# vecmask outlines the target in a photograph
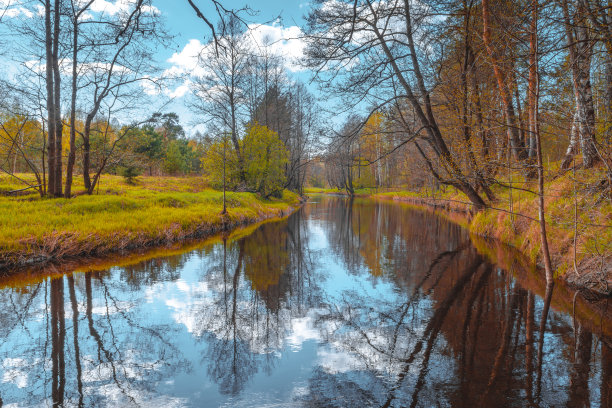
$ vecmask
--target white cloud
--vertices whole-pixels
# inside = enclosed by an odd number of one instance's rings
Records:
[[[172,98],[181,98],[190,91],[191,80],[186,80],[185,83],[184,83],[168,93],[168,96]]]
[[[166,74],[177,75],[189,73],[195,76],[199,76],[203,75],[203,71],[198,65],[199,56],[206,48],[211,46],[208,44],[202,44],[198,39],[191,39],[180,52],[173,54],[167,61],[172,64],[172,67],[166,70]]]
[[[297,26],[284,27],[277,21],[270,25],[249,25],[249,29],[246,34],[251,40],[256,48],[261,48],[269,46],[273,54],[283,58],[285,66],[289,71],[296,72],[304,69],[299,65],[299,61],[304,54],[305,44],[302,38],[303,36],[302,30]]]
[[[136,4],[136,0],[116,0],[115,2],[104,0],[95,0],[92,4],[90,8],[93,12],[101,12],[106,13],[112,15],[133,10],[134,5]],[[159,10],[155,7],[146,5],[148,6],[143,6],[142,11],[145,13],[149,13],[158,14]],[[81,3],[85,3],[85,0],[81,0]]]
[[[44,7],[40,4],[28,7],[19,6],[18,0],[0,0],[0,17],[14,18],[22,15],[27,18],[32,18],[36,14],[39,16],[44,16]],[[89,6],[89,10],[94,13],[101,13],[111,15],[115,15],[121,13],[130,13],[133,9],[138,0],[117,0],[113,1],[103,0],[96,0]],[[160,12],[156,6],[146,5],[141,8],[144,14],[159,14]],[[92,18],[92,14],[86,12],[80,17],[84,20]],[[86,6],[87,0],[80,0],[77,2],[80,7]]]
[[[294,72],[304,69],[297,64],[303,56],[306,45],[301,28],[297,26],[283,26],[278,19],[270,25],[264,24],[250,24],[245,35],[246,39],[255,50],[261,50],[266,46],[272,54],[283,58],[286,68]]]
[[[26,7],[18,6],[19,3],[15,0],[0,0],[0,20],[2,17],[13,18],[20,16],[18,15],[23,15],[28,18],[33,17],[33,12]]]
[[[292,72],[297,72],[305,69],[298,64],[304,53],[305,43],[302,38],[302,30],[297,26],[284,27],[277,21],[271,25],[259,24],[250,24],[244,37],[255,53],[261,52],[263,55],[263,48],[267,46],[270,53],[281,58],[286,69]],[[163,77],[177,77],[184,75],[191,77],[201,77],[207,73],[198,63],[200,56],[212,53],[214,45],[210,43],[203,44],[199,39],[190,39],[181,51],[175,53],[166,61],[173,65],[164,72]],[[192,83],[191,79],[186,79],[176,88],[165,93],[170,96],[180,98],[188,93]]]

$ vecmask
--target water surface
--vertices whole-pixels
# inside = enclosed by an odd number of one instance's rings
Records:
[[[14,279],[0,290],[0,397],[5,406],[282,407],[375,407],[610,406],[612,373],[611,320],[606,301],[591,304],[560,285],[547,291],[536,269],[510,249],[480,241],[474,243],[465,230],[439,216],[397,204],[317,196],[309,204],[285,220],[263,224],[243,239],[219,241],[176,255],[160,257],[98,272],[58,274],[51,266],[40,277],[24,283]]]

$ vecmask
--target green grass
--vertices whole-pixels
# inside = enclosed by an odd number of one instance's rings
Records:
[[[329,193],[342,194],[346,193],[344,192],[346,191],[333,188],[321,188],[312,187],[308,188],[304,188],[304,194],[324,194]]]
[[[220,214],[222,207],[222,192],[207,188],[201,178],[140,177],[135,185],[128,185],[121,176],[104,176],[98,194],[90,195],[81,194],[69,199],[57,199],[41,198],[34,192],[14,197],[0,194],[0,263],[18,264],[37,256],[44,259],[95,254],[177,241],[190,236],[202,235],[219,230],[224,224],[235,225],[244,224],[273,216],[280,216],[299,203],[299,196],[286,191],[281,199],[265,200],[252,193],[227,193],[228,216],[224,217]],[[0,192],[21,187],[5,175],[0,180]],[[73,190],[78,194],[83,188],[79,182]]]
[[[345,189],[329,188],[321,188],[311,187],[304,189],[304,194],[337,194],[348,195]],[[356,188],[353,193],[357,196],[368,196],[376,193],[377,189],[373,188],[364,188]]]

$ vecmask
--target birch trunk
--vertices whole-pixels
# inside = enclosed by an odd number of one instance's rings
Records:
[[[583,158],[583,166],[588,169],[598,162],[599,158],[595,142],[595,114],[590,76],[591,63],[594,43],[590,37],[583,5],[580,0],[575,0],[575,8],[572,21],[570,14],[568,0],[563,0],[562,4],[565,30],[571,66],[576,108],[574,122],[577,126],[580,145]],[[572,160],[576,150],[570,138],[570,145],[562,164],[566,168]]]

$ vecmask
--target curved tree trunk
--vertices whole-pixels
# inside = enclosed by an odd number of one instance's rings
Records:
[[[384,35],[376,24],[372,24],[371,27],[378,40],[383,51],[389,60],[390,65],[401,86],[406,92],[406,98],[412,106],[419,121],[428,134],[428,139],[440,161],[444,162],[446,168],[452,179],[445,182],[454,186],[464,193],[470,200],[477,210],[485,209],[486,205],[482,198],[471,184],[453,157],[443,137],[434,115],[431,101],[421,70],[414,41],[409,0],[404,0],[404,7],[406,30],[405,34],[408,40],[413,71],[416,78],[417,88],[420,94],[420,98],[414,93],[412,87],[399,67],[396,58],[390,48]],[[431,163],[427,163],[430,170],[439,181],[440,178],[433,169]],[[375,14],[372,4],[368,2],[371,12]],[[420,99],[424,100],[422,106]]]

